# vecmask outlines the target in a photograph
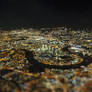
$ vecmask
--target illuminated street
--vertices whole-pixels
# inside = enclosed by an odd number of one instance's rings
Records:
[[[26,29],[19,29],[15,30],[5,31],[0,30],[0,92],[91,92],[92,86],[92,31],[84,30],[75,30],[62,27],[59,27],[55,28],[42,28],[36,29],[38,28],[32,29],[34,28]]]

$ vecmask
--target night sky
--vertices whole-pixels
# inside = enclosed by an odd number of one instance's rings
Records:
[[[92,25],[92,12],[91,14],[92,8],[91,3],[86,1],[82,2],[77,1],[77,0],[72,1],[66,0],[0,0],[0,28],[3,29],[22,28],[22,27],[26,28],[35,27],[56,27],[61,26],[78,27],[91,27]]]

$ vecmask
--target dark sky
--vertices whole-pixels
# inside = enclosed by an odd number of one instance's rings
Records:
[[[80,2],[76,0],[72,1],[72,2],[68,0],[0,0],[0,27],[3,28],[9,29],[10,28],[19,28],[23,27],[27,28],[34,27],[47,27],[64,26],[62,25],[71,26],[75,26],[79,27],[80,26],[84,27],[88,27],[92,25],[92,17],[91,19],[92,14],[92,12],[91,14],[92,8],[91,3],[86,1],[82,2]]]

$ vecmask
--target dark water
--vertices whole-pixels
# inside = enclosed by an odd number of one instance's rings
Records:
[[[62,3],[55,0],[44,0],[44,3],[43,0],[19,0],[21,1],[15,0],[1,0],[0,3],[0,28],[3,29],[11,29],[22,28],[39,27],[52,27],[65,26],[79,28],[88,27],[86,28],[91,28],[92,24],[92,18],[91,7],[90,3],[85,2],[81,3],[78,2],[74,3],[68,2],[64,2]]]

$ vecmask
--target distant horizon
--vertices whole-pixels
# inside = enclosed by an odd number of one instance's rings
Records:
[[[82,3],[84,4],[77,2],[66,2],[66,4],[63,0],[62,4],[60,1],[52,0],[48,1],[50,0],[45,1],[39,0],[26,0],[28,1],[23,0],[17,1],[19,0],[13,0],[15,1],[9,0],[1,0],[0,3],[0,28],[5,29],[10,29],[23,28],[40,27],[56,27],[67,26],[81,28],[79,27],[90,28],[92,27],[92,10],[91,3],[85,2]]]

